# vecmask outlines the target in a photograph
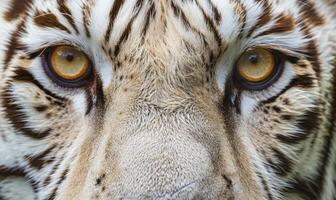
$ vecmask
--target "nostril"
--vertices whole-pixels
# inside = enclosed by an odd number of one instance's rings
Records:
[[[196,182],[192,182],[190,183],[185,185],[178,189],[174,192],[171,194],[171,198],[175,199],[179,197],[181,195],[186,194],[184,193],[189,193],[193,190],[196,185]]]

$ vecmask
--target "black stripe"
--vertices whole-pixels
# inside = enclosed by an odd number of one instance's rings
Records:
[[[26,175],[26,174],[23,169],[21,169],[14,167],[9,167],[11,168],[4,166],[0,165],[0,176],[8,177],[9,176],[14,176],[25,177]]]
[[[74,20],[72,14],[70,10],[66,5],[66,0],[58,0],[58,2],[59,8],[58,8],[62,15],[66,18],[69,23],[73,28],[76,32],[78,35],[79,33],[79,32]]]
[[[42,186],[46,186],[50,184],[51,178],[51,177],[58,169],[61,163],[62,163],[65,156],[64,154],[57,159],[58,161],[52,168],[49,173],[46,177],[44,181],[42,182]]]
[[[149,9],[146,16],[147,16],[146,19],[146,21],[142,31],[142,37],[144,38],[146,35],[147,31],[149,27],[149,23],[151,18],[154,17],[155,13],[156,13],[154,4],[152,2],[152,4]]]
[[[214,17],[215,20],[217,25],[219,25],[222,19],[222,17],[217,7],[213,4],[211,0],[208,0],[208,2],[211,7]]]
[[[240,28],[239,35],[240,39],[243,36],[246,25],[246,23],[247,17],[246,19],[247,12],[245,6],[243,5],[241,1],[237,1],[235,5],[236,9],[235,8],[236,13],[239,17]]]
[[[204,34],[202,33],[197,29],[191,25],[183,11],[183,10],[173,3],[173,1],[171,1],[171,8],[173,9],[175,16],[181,19],[187,30],[188,29],[189,29],[198,34],[199,37],[203,40],[205,47],[207,47],[208,49],[209,45]]]
[[[120,51],[120,48],[121,44],[127,40],[130,33],[132,29],[132,25],[134,20],[138,15],[142,7],[143,3],[143,1],[142,0],[138,0],[136,3],[135,7],[134,7],[133,11],[136,12],[132,17],[128,24],[127,25],[119,40],[116,45],[114,51],[114,57],[117,57]]]
[[[292,16],[288,15],[287,15],[284,13],[281,14],[275,18],[275,22],[273,26],[267,30],[264,31],[260,33],[253,37],[255,38],[267,35],[276,34],[283,34],[294,30],[296,26],[295,21]]]
[[[259,28],[269,23],[272,18],[271,14],[272,12],[271,6],[267,1],[263,0],[258,0],[259,3],[262,3],[263,9],[264,9],[262,14],[258,17],[256,24],[250,29],[247,35],[247,37],[249,37]]]
[[[103,87],[101,79],[97,76],[96,84],[95,89],[96,90],[92,91],[89,89],[88,88],[85,92],[86,96],[86,103],[87,103],[85,115],[89,115],[92,111],[94,107],[97,109],[96,115],[97,113],[100,115],[104,115],[105,105],[106,99],[104,95]]]
[[[29,127],[26,121],[28,117],[24,111],[22,106],[17,103],[13,95],[11,88],[13,84],[8,82],[2,94],[2,100],[4,108],[5,117],[9,120],[15,129],[24,135],[31,138],[36,139],[42,139],[46,137],[51,133],[51,129],[47,129],[44,131],[35,131]],[[55,95],[47,90],[35,80],[31,74],[27,71],[23,69],[19,69],[15,71],[16,75],[14,75],[13,80],[18,81],[30,82],[34,84],[47,94],[53,97],[59,100],[54,102],[60,105],[64,105],[64,99]]]
[[[67,32],[67,33],[71,34],[71,31],[59,21],[57,17],[52,13],[43,13],[37,12],[34,18],[34,20],[35,24],[40,27],[45,28],[52,28]]]
[[[273,169],[276,174],[283,177],[285,176],[293,170],[293,168],[294,164],[292,160],[283,153],[277,149],[273,148],[272,147],[273,157],[277,158],[276,159],[276,161],[269,159],[266,160],[269,162],[269,166]]]
[[[21,16],[22,14],[25,15],[30,8],[32,3],[33,3],[33,0],[11,0],[10,8],[4,13],[4,16],[7,21],[10,21],[15,20]]]
[[[98,112],[100,115],[104,115],[105,113],[106,107],[105,109],[106,100],[103,89],[103,85],[101,79],[97,78],[96,93],[96,100],[95,105],[97,108]]]
[[[314,26],[319,26],[324,24],[325,22],[325,21],[324,17],[320,14],[316,8],[315,3],[310,0],[297,0],[298,3],[300,8],[300,15],[302,15],[304,20],[308,23]]]
[[[258,172],[257,171],[257,175],[261,181],[263,187],[265,192],[266,192],[266,194],[269,200],[273,200],[273,198],[272,194],[270,190],[270,188],[268,184],[262,175]]]
[[[24,26],[25,20],[23,20],[17,27],[13,32],[8,44],[6,46],[5,57],[3,65],[5,71],[9,66],[9,64],[17,50],[23,49],[22,48],[22,44],[19,43],[19,37],[21,33],[22,33],[25,28],[25,24]]]
[[[303,31],[305,36],[305,38],[309,39],[309,40],[308,44],[304,47],[303,53],[306,55],[306,59],[310,62],[313,67],[314,71],[316,72],[318,77],[320,78],[321,74],[321,63],[319,58],[320,56],[320,49],[317,47],[315,38],[311,32],[310,28],[309,24],[308,26],[305,22],[301,22],[304,20],[301,20],[300,23],[301,27],[301,31]]]
[[[197,30],[193,27],[192,27],[185,14],[181,8],[172,1],[171,2],[171,7],[173,8],[174,14],[176,17],[180,18],[187,29]]]
[[[23,107],[18,105],[15,101],[16,101],[14,97],[12,96],[10,88],[6,88],[8,89],[5,89],[2,95],[2,102],[3,102],[5,118],[8,119],[15,129],[24,135],[31,138],[36,139],[42,139],[49,135],[50,131],[50,129],[41,132],[39,131],[35,131],[30,128],[27,127],[29,127],[26,121],[27,117],[26,113],[23,111]]]
[[[68,174],[69,170],[69,168],[67,168],[62,174],[60,178],[56,184],[56,185],[52,192],[49,196],[49,197],[46,198],[46,200],[54,200],[56,197],[56,195],[58,191],[59,187],[63,182],[66,178]]]
[[[29,165],[37,170],[43,169],[41,168],[46,164],[50,163],[51,161],[51,160],[46,158],[56,147],[57,146],[53,146],[49,148],[48,148],[42,152],[37,155],[33,156],[25,156],[25,159],[28,161]]]
[[[197,6],[198,6],[202,13],[205,21],[207,25],[211,30],[214,35],[216,42],[217,40],[217,44],[220,48],[222,45],[222,40],[218,31],[212,19],[208,16],[204,10],[198,2],[197,0],[196,2]]]
[[[281,92],[274,96],[264,101],[260,102],[258,108],[262,106],[267,104],[274,103],[278,98],[280,96],[287,92],[289,90],[296,87],[297,88],[310,88],[314,87],[314,80],[315,80],[311,75],[307,74],[303,75],[297,75],[289,84],[289,85],[284,88]]]
[[[91,36],[90,30],[89,28],[90,22],[89,18],[91,15],[91,9],[92,3],[91,5],[88,1],[84,6],[83,11],[82,9],[83,20],[83,24],[85,31],[87,37],[90,38]]]
[[[330,167],[331,163],[330,164],[332,152],[334,139],[335,136],[336,118],[336,67],[335,65],[332,73],[333,75],[332,86],[333,84],[332,95],[332,99],[330,107],[330,119],[329,117],[330,124],[326,133],[320,133],[325,134],[323,138],[323,146],[320,152],[321,158],[317,161],[319,165],[316,171],[317,175],[308,180],[303,179],[298,177],[293,180],[290,187],[285,190],[286,192],[297,193],[303,197],[304,199],[311,200],[321,199],[323,193],[325,189],[325,183],[326,179],[331,177],[327,177],[327,168]]]
[[[110,19],[109,23],[108,28],[105,34],[105,42],[109,42],[111,34],[111,33],[114,23],[115,20],[117,15],[118,14],[120,9],[124,2],[124,0],[115,0],[112,8],[109,14]]]
[[[64,105],[67,101],[66,99],[55,94],[48,90],[43,86],[35,79],[31,73],[26,70],[22,68],[15,70],[15,75],[14,75],[12,80],[25,82],[33,84],[39,88],[40,90],[44,91],[45,94],[53,98],[58,101],[56,103],[62,106],[64,106]]]
[[[321,109],[320,109],[317,104],[316,107],[311,110],[306,111],[303,115],[299,116],[299,118],[296,123],[296,127],[300,130],[299,133],[291,133],[291,135],[286,135],[280,134],[276,135],[277,139],[284,143],[294,145],[292,144],[297,144],[308,138],[318,130],[321,120]]]

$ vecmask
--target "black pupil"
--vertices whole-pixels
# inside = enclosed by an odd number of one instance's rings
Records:
[[[67,61],[72,62],[74,59],[74,54],[70,52],[67,52],[65,56]]]
[[[259,59],[258,56],[259,55],[253,54],[255,55],[250,55],[249,57],[249,61],[253,64],[257,64]]]

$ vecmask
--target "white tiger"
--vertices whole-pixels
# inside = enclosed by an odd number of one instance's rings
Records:
[[[0,199],[8,200],[129,199],[291,199],[336,200],[336,68],[336,0],[331,0],[1,0],[0,7]]]

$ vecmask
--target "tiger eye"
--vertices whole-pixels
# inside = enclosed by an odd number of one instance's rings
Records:
[[[265,80],[269,78],[274,70],[275,68],[275,60],[273,55],[270,51],[263,49],[253,49],[245,52],[240,58],[237,64],[237,69],[240,76],[247,81],[252,82],[260,82]]]
[[[88,71],[90,66],[90,62],[86,55],[82,52],[73,47],[69,46],[60,46],[55,48],[52,52],[50,56],[50,62],[52,69],[57,76],[62,79],[69,80],[76,80],[81,78],[86,75]]]

